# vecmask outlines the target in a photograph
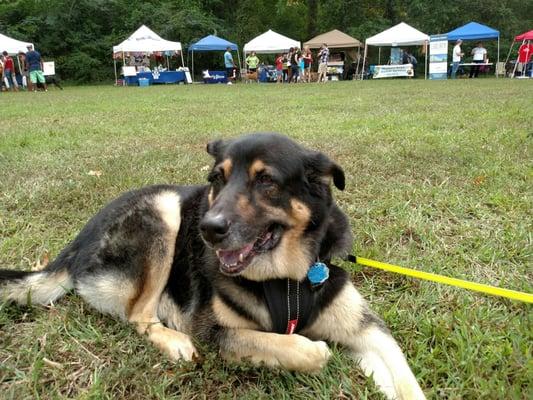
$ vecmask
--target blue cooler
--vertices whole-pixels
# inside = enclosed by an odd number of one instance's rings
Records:
[[[149,79],[145,78],[139,78],[138,80],[140,88],[141,87],[146,87],[150,85],[150,83]]]

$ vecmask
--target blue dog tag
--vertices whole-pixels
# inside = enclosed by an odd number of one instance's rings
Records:
[[[317,286],[323,284],[329,277],[329,269],[324,263],[320,262],[315,262],[310,268],[308,272],[307,276],[312,286]]]

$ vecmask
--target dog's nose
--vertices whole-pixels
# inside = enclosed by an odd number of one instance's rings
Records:
[[[200,228],[204,239],[213,244],[219,243],[227,236],[229,231],[230,223],[226,218],[219,214],[220,215],[210,216],[206,215],[200,223]]]

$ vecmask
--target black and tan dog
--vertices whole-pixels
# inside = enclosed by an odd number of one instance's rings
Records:
[[[30,298],[33,303],[48,304],[73,289],[94,308],[135,324],[137,330],[173,359],[191,360],[197,355],[192,339],[216,344],[227,360],[247,360],[255,364],[311,372],[324,368],[331,354],[325,341],[340,343],[349,351],[389,398],[424,399],[423,394],[400,349],[379,318],[371,312],[344,270],[329,264],[332,257],[344,254],[352,246],[348,220],[332,199],[330,183],[342,190],[346,184],[343,170],[323,154],[305,149],[283,136],[272,134],[254,134],[233,140],[211,142],[206,149],[215,159],[207,186],[153,186],[127,193],[112,202],[89,221],[79,234],[44,271],[36,272],[0,270],[0,295],[5,299],[25,304]]]

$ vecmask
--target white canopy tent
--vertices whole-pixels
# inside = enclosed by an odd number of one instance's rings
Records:
[[[246,58],[246,54],[254,51],[257,53],[270,54],[288,51],[292,47],[300,48],[300,42],[289,38],[271,30],[268,31],[258,36],[245,44],[243,50],[245,60]]]
[[[113,54],[122,53],[123,63],[125,63],[124,54],[130,52],[148,52],[146,53],[171,51],[180,52],[182,64],[184,66],[182,47],[180,42],[176,42],[165,40],[145,25],[140,26],[133,34],[117,46],[113,46]],[[115,62],[115,75],[117,79],[116,63],[116,59]]]
[[[25,42],[17,40],[7,36],[0,33],[0,52],[7,51],[11,55],[17,54],[22,51],[22,52],[26,53],[29,45],[33,46],[33,44],[29,42]]]
[[[366,39],[363,61],[364,66],[367,56],[368,46],[374,46],[379,47],[386,46],[390,47],[423,45],[425,49],[425,76],[427,79],[427,63],[429,36],[423,33],[403,22],[398,24],[378,34]]]

